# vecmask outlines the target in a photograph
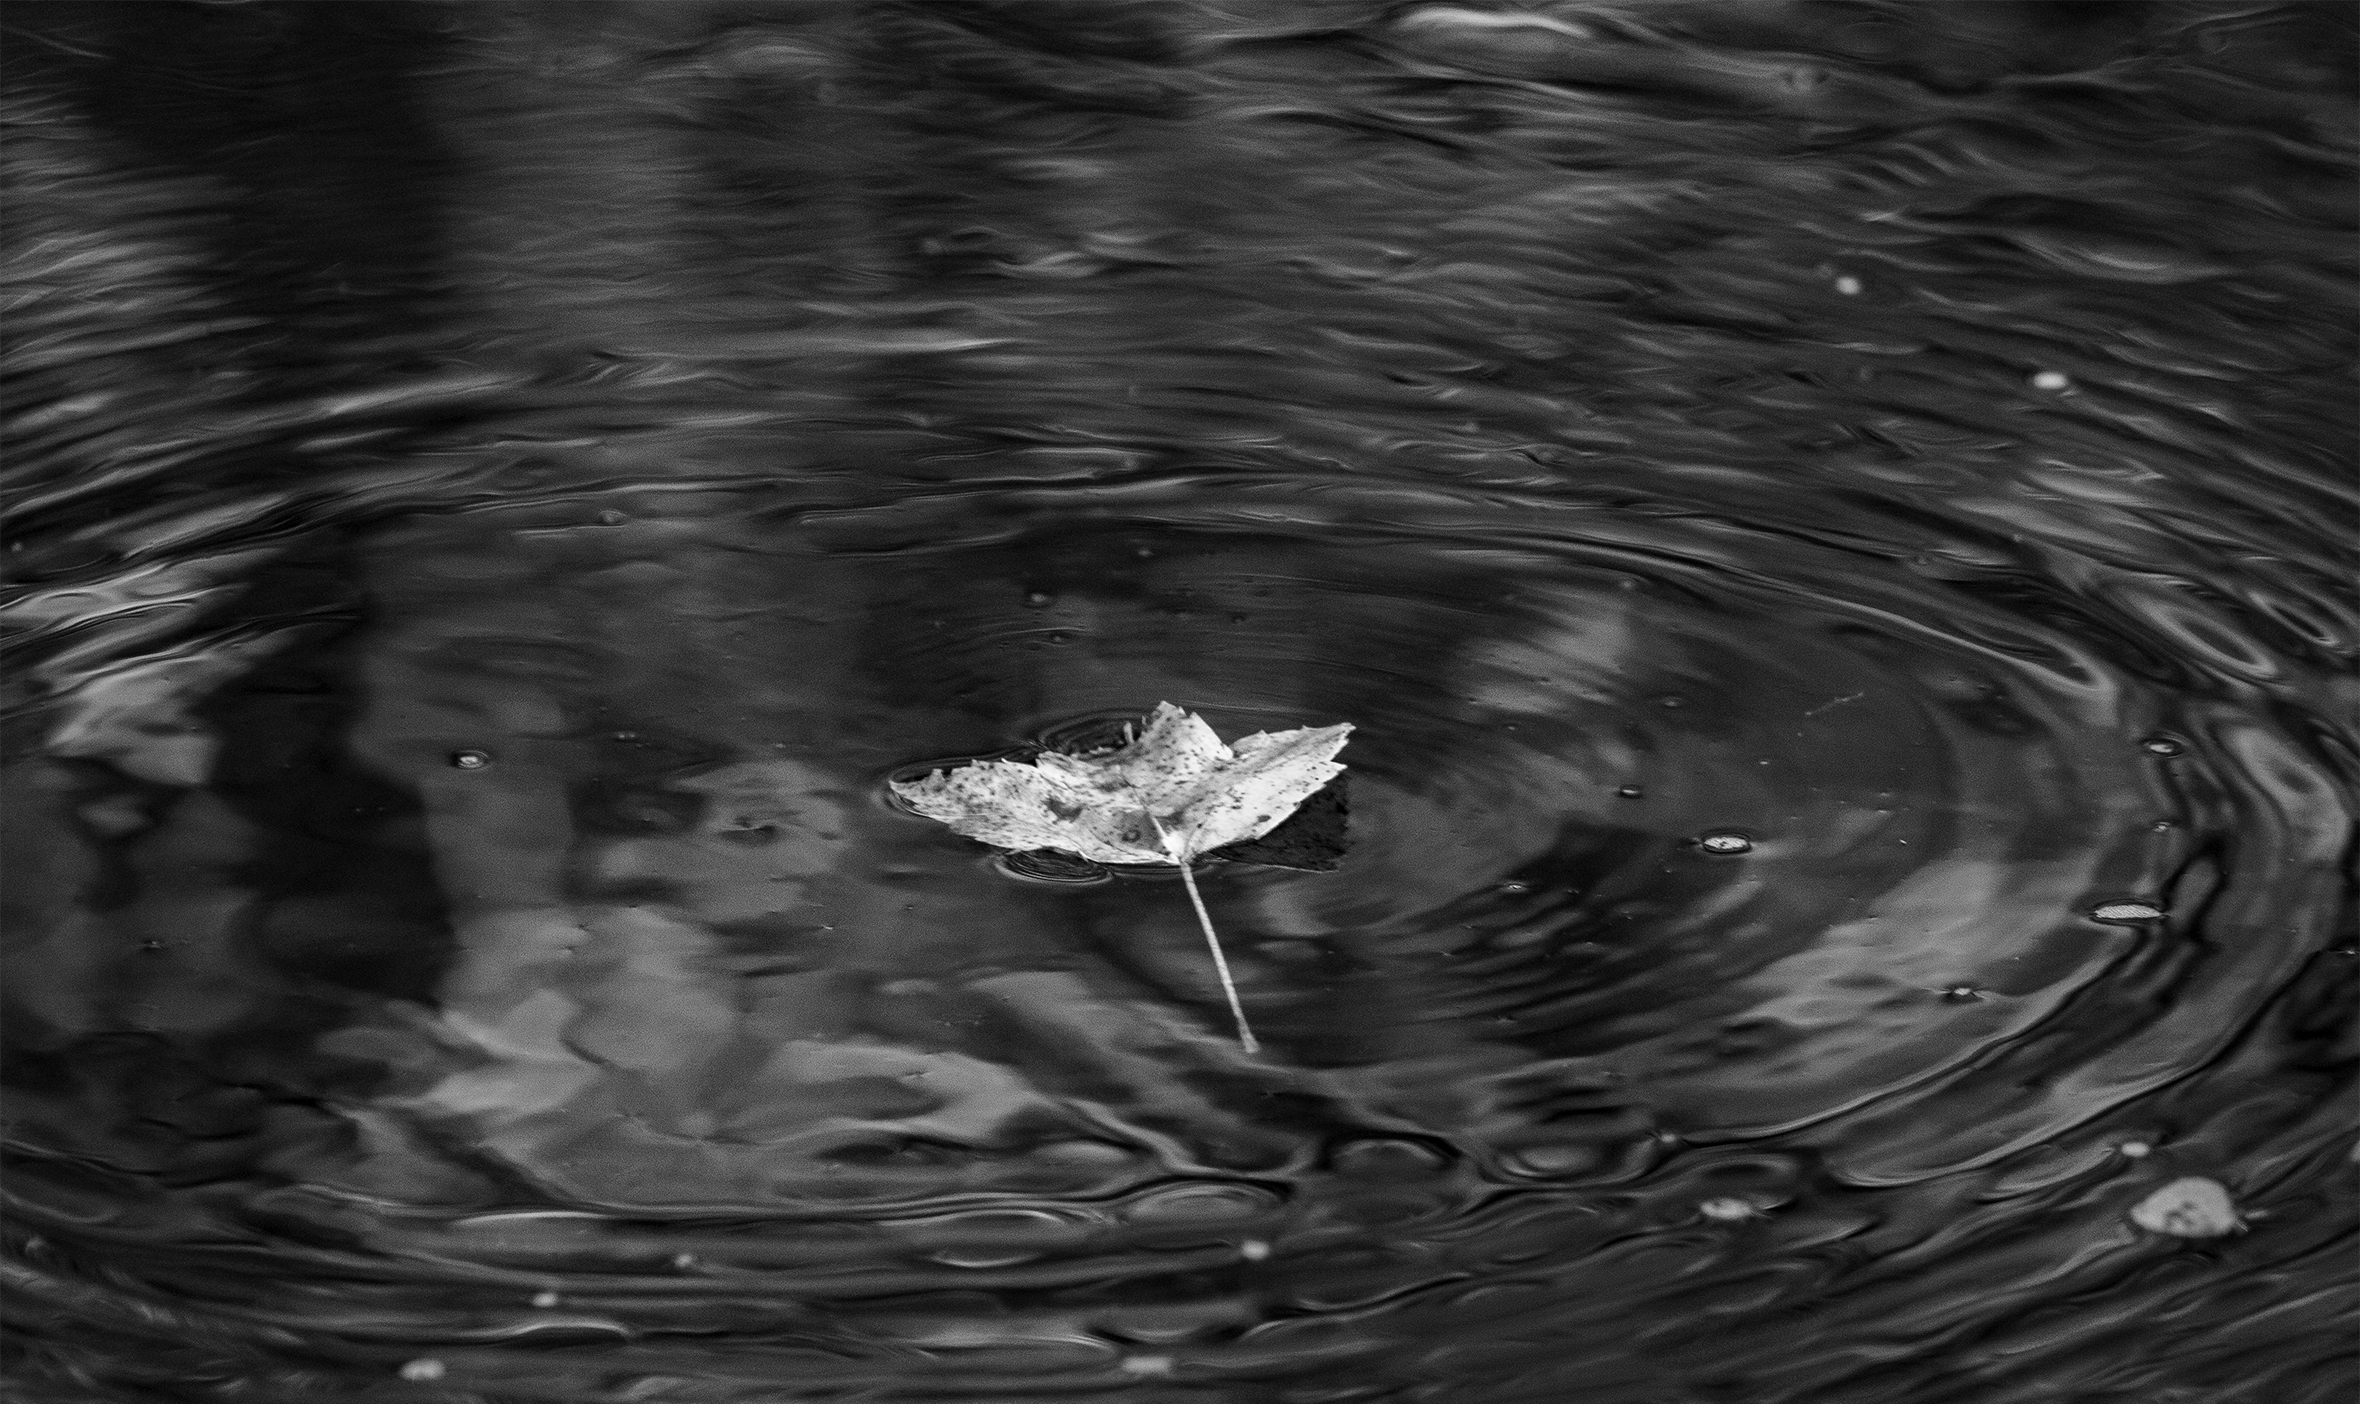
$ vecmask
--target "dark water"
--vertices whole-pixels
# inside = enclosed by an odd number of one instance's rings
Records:
[[[18,4],[7,7],[13,382],[6,804],[13,1400],[1430,1402],[1434,1404],[2321,1404],[2354,1384],[2354,909],[2353,10],[2338,4],[936,4]],[[1204,880],[1266,1050],[1240,1052],[1176,881],[1029,879],[885,800],[885,777],[1170,701],[1238,733],[1351,721],[1352,852],[1334,874],[1222,866]]]

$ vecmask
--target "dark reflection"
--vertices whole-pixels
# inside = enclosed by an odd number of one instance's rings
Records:
[[[0,780],[17,1378],[27,1399],[918,1399],[1999,1401],[2340,1399],[2349,1356],[2321,1302],[2343,1273],[2354,1007],[2348,317],[2354,26],[2340,6],[641,4],[34,4],[11,8],[10,645]],[[1200,874],[1264,1052],[1242,1053],[1177,876],[976,846],[894,804],[885,781],[953,760],[1100,744],[1167,699],[1229,736],[1351,721],[1350,773],[1285,826]]]

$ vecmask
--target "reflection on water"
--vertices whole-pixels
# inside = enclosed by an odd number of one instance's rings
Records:
[[[2351,1227],[2353,685],[2349,15],[2329,6],[1041,4],[16,7],[12,658],[5,813],[16,1369],[28,1399],[1635,1401],[2329,1400],[2351,1376],[2335,1298]],[[887,777],[1139,714],[1166,698],[1238,733],[1351,721],[1351,848],[1333,873],[1219,864],[1203,883],[1265,1050],[1242,1053],[1172,874],[1025,869],[887,802]]]

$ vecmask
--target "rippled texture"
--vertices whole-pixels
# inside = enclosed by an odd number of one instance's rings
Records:
[[[10,6],[11,659],[5,738],[13,1398],[41,1400],[918,1400],[2324,1403],[2352,1384],[2354,591],[2351,14],[2334,5],[1056,3],[89,5]],[[1351,722],[1350,849],[1335,872],[1227,866],[1204,881],[1265,1050],[1242,1053],[1171,875],[1003,862],[888,802],[887,778],[1114,725],[1169,699],[1234,734]]]

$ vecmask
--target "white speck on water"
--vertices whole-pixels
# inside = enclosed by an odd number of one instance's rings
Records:
[[[2045,391],[2062,391],[2071,385],[2070,379],[2063,373],[2051,370],[2042,370],[2031,377],[2031,383],[2034,388]]]
[[[2224,1185],[2204,1177],[2183,1177],[2154,1190],[2130,1210],[2129,1218],[2138,1226],[2149,1231],[2184,1238],[2219,1237],[2236,1231],[2244,1225]]]
[[[2099,906],[2090,913],[2092,919],[2103,922],[2120,922],[2131,923],[2161,919],[2166,914],[2161,908],[2149,903],[2127,901],[2108,903]]]
[[[1863,286],[1859,279],[1849,276],[1842,276],[1835,279],[1834,285],[1835,289],[1839,294],[1849,296],[1858,295],[1862,290]]]
[[[1697,846],[1709,853],[1727,855],[1749,853],[1754,846],[1751,840],[1743,834],[1732,832],[1717,832],[1703,835],[1697,840]]]
[[[420,1358],[406,1362],[400,1367],[399,1374],[402,1379],[412,1381],[429,1381],[441,1379],[446,1373],[446,1366],[442,1360],[431,1358]]]

